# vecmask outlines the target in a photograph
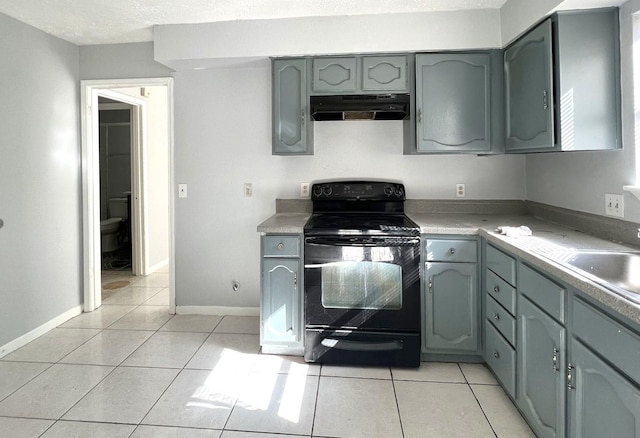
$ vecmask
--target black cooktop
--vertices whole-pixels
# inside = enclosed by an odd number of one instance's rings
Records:
[[[419,226],[409,218],[403,214],[394,214],[350,213],[346,214],[334,213],[321,213],[317,214],[313,214],[307,222],[304,228],[305,235],[320,234],[379,234],[392,235],[415,236],[419,235],[420,231]]]

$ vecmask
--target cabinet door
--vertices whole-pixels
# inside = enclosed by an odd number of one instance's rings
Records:
[[[479,347],[479,330],[477,284],[477,263],[426,263],[426,301],[426,309],[424,313],[426,321],[425,345],[427,349],[438,350],[447,350],[453,352],[476,352]]]
[[[547,20],[519,40],[504,52],[505,80],[506,126],[506,151],[521,151],[552,149],[555,143],[554,130],[554,103],[553,82],[552,35],[551,21]]]
[[[307,61],[303,59],[296,59],[292,60],[273,60],[273,104],[272,151],[273,155],[306,154],[311,154],[313,150],[312,129],[309,122],[310,116],[307,101]]]
[[[357,91],[356,60],[355,56],[354,58],[317,58],[313,59],[313,92],[348,93],[353,93]]]
[[[527,299],[520,296],[518,302],[519,310],[518,314],[519,326],[517,355],[518,385],[517,401],[520,408],[528,419],[531,426],[539,437],[565,437],[565,399],[566,377],[564,372],[565,368],[565,329]]]
[[[262,276],[263,275],[261,316],[262,322],[262,341],[268,343],[295,343],[301,340],[300,304],[299,275],[299,259],[289,259],[263,258]]]
[[[572,437],[580,438],[619,437],[640,437],[640,389],[626,379],[580,343],[573,338],[571,345],[572,363],[575,367],[572,371],[572,379],[570,393],[570,433]]]
[[[366,56],[362,58],[362,88],[363,92],[372,91],[407,92],[407,56]]]
[[[419,152],[489,151],[491,146],[491,87],[490,54],[425,54],[416,56],[416,78],[417,148]]]

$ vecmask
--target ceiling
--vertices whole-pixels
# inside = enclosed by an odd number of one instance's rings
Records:
[[[0,0],[0,12],[77,45],[109,44],[148,41],[153,39],[152,26],[158,24],[200,23],[254,19],[289,18],[293,17],[404,13],[459,10],[468,9],[498,9],[508,0],[18,0]]]

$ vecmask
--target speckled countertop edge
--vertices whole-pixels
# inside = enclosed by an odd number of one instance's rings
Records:
[[[558,260],[573,249],[622,250],[635,249],[602,239],[530,216],[522,215],[496,215],[429,213],[409,213],[409,217],[420,226],[421,234],[448,235],[478,235],[495,245],[507,251],[531,265],[542,270],[593,298],[607,307],[634,322],[640,325],[640,306],[625,298],[614,293],[561,264]],[[257,231],[261,233],[302,234],[304,226],[311,213],[277,213],[258,225]],[[498,226],[528,226],[533,232],[533,236],[519,237],[508,237],[494,232]]]

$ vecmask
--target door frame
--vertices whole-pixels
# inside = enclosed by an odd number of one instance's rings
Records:
[[[146,276],[148,270],[146,253],[147,249],[145,235],[147,227],[145,196],[146,192],[145,177],[145,147],[144,118],[146,109],[145,100],[116,92],[118,88],[166,86],[167,103],[169,154],[169,231],[169,288],[170,292],[169,305],[170,313],[175,313],[175,275],[174,204],[173,77],[154,78],[97,80],[81,80],[81,123],[82,141],[81,152],[82,174],[82,187],[84,302],[84,312],[90,312],[101,306],[101,266],[100,233],[99,160],[99,134],[98,97],[103,96],[125,102],[134,106],[132,113],[132,132],[138,132],[132,139],[132,202],[133,218],[132,231],[134,242],[133,260],[135,272]]]

